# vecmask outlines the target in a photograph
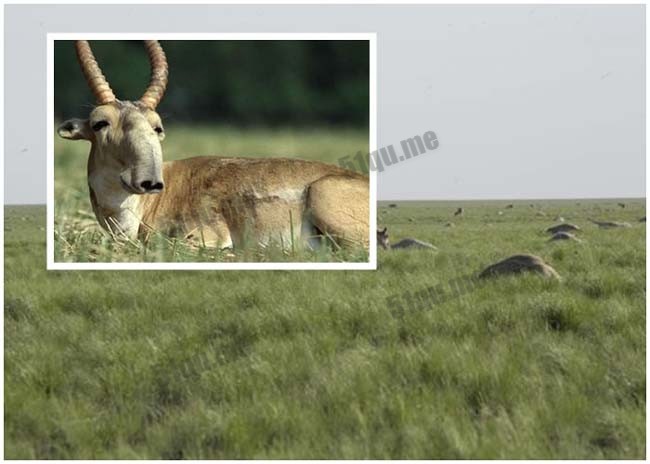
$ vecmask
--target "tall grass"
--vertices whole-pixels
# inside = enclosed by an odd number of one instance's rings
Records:
[[[5,458],[341,458],[453,458],[642,459],[645,455],[645,224],[634,223],[631,229],[600,230],[586,221],[587,217],[633,221],[645,214],[645,201],[633,201],[623,211],[612,201],[584,202],[537,202],[535,209],[520,203],[505,211],[501,202],[464,204],[465,217],[452,218],[456,203],[399,203],[397,209],[380,205],[380,225],[387,225],[394,239],[411,236],[434,243],[440,251],[400,250],[380,251],[378,271],[170,272],[44,271],[44,209],[6,208],[5,337]],[[486,265],[517,251],[541,255],[562,275],[562,282],[544,281],[532,275],[493,279],[454,299],[396,312],[391,297],[480,271]],[[583,227],[583,243],[549,242],[542,230],[553,223],[555,213]]]

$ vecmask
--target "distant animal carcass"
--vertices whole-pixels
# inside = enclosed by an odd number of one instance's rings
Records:
[[[589,218],[590,222],[591,222],[597,225],[601,228],[607,229],[614,228],[628,228],[632,225],[626,222],[606,221],[598,221],[590,219]]]
[[[619,207],[624,208],[626,207],[625,203],[619,202],[618,205]]]
[[[559,274],[549,265],[543,261],[543,259],[537,256],[528,254],[518,254],[510,257],[491,265],[486,268],[479,274],[479,278],[486,278],[504,275],[520,274],[526,272],[533,272],[547,278],[551,278],[560,279]]]
[[[566,232],[579,231],[582,229],[578,226],[573,224],[567,223],[564,223],[550,227],[546,229],[546,232],[553,234],[560,232]]]
[[[571,240],[580,242],[581,240],[579,239],[574,235],[568,232],[555,232],[549,240],[550,241]]]
[[[509,209],[513,209],[514,207],[514,205],[513,204],[509,204],[504,208]]]
[[[454,216],[462,216],[464,213],[464,209],[461,207],[460,207],[455,211]]]

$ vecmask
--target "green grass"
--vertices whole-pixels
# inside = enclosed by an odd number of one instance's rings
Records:
[[[296,246],[289,248],[280,244],[262,250],[252,247],[226,252],[192,243],[181,238],[173,239],[157,234],[145,245],[139,242],[116,242],[98,224],[92,211],[88,191],[86,166],[90,144],[81,140],[74,142],[55,137],[55,238],[54,243],[55,261],[84,262],[327,262],[368,262],[368,253],[360,248],[335,251],[336,247],[327,246],[314,251]],[[339,158],[368,150],[368,134],[366,130],[323,128],[294,130],[288,129],[249,129],[243,130],[222,126],[185,127],[171,124],[166,127],[167,136],[163,144],[164,160],[175,160],[194,156],[291,157],[337,164]]]
[[[380,205],[380,225],[387,225],[394,241],[408,235],[437,244],[439,251],[380,251],[378,271],[170,272],[45,271],[44,207],[5,207],[5,458],[454,458],[643,459],[645,455],[645,225],[635,221],[646,213],[644,200],[628,201],[623,211],[614,200],[549,202],[515,203],[514,209],[504,209],[506,202],[398,203],[397,209]],[[398,311],[393,297],[475,273],[491,262],[516,252],[530,252],[544,257],[562,276],[562,282],[545,281],[530,275],[489,280],[461,296]],[[541,230],[554,223],[556,213],[583,227],[583,243],[549,242]],[[629,229],[599,230],[585,218],[627,220],[634,225]],[[467,210],[461,220],[451,215],[459,204]]]

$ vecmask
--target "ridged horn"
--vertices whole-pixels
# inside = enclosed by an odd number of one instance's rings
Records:
[[[78,60],[80,64],[82,71],[89,86],[96,99],[97,103],[101,105],[110,103],[116,100],[115,96],[101,70],[93,54],[88,41],[79,40],[75,42],[75,46]]]
[[[168,65],[164,51],[158,41],[152,40],[144,41],[149,58],[151,67],[151,78],[147,89],[139,101],[144,105],[151,109],[155,109],[162,99],[166,89],[168,81]]]

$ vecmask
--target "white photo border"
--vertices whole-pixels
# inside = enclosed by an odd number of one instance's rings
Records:
[[[369,151],[377,151],[377,33],[78,33],[47,33],[47,39],[47,164],[47,209],[46,242],[47,270],[377,270],[377,252],[375,226],[377,218],[377,171],[369,170],[370,206],[369,237],[369,261],[361,263],[334,263],[288,262],[266,263],[244,262],[229,263],[189,262],[113,262],[91,263],[59,262],[54,261],[54,41],[59,40],[240,40],[356,40],[369,42]]]

